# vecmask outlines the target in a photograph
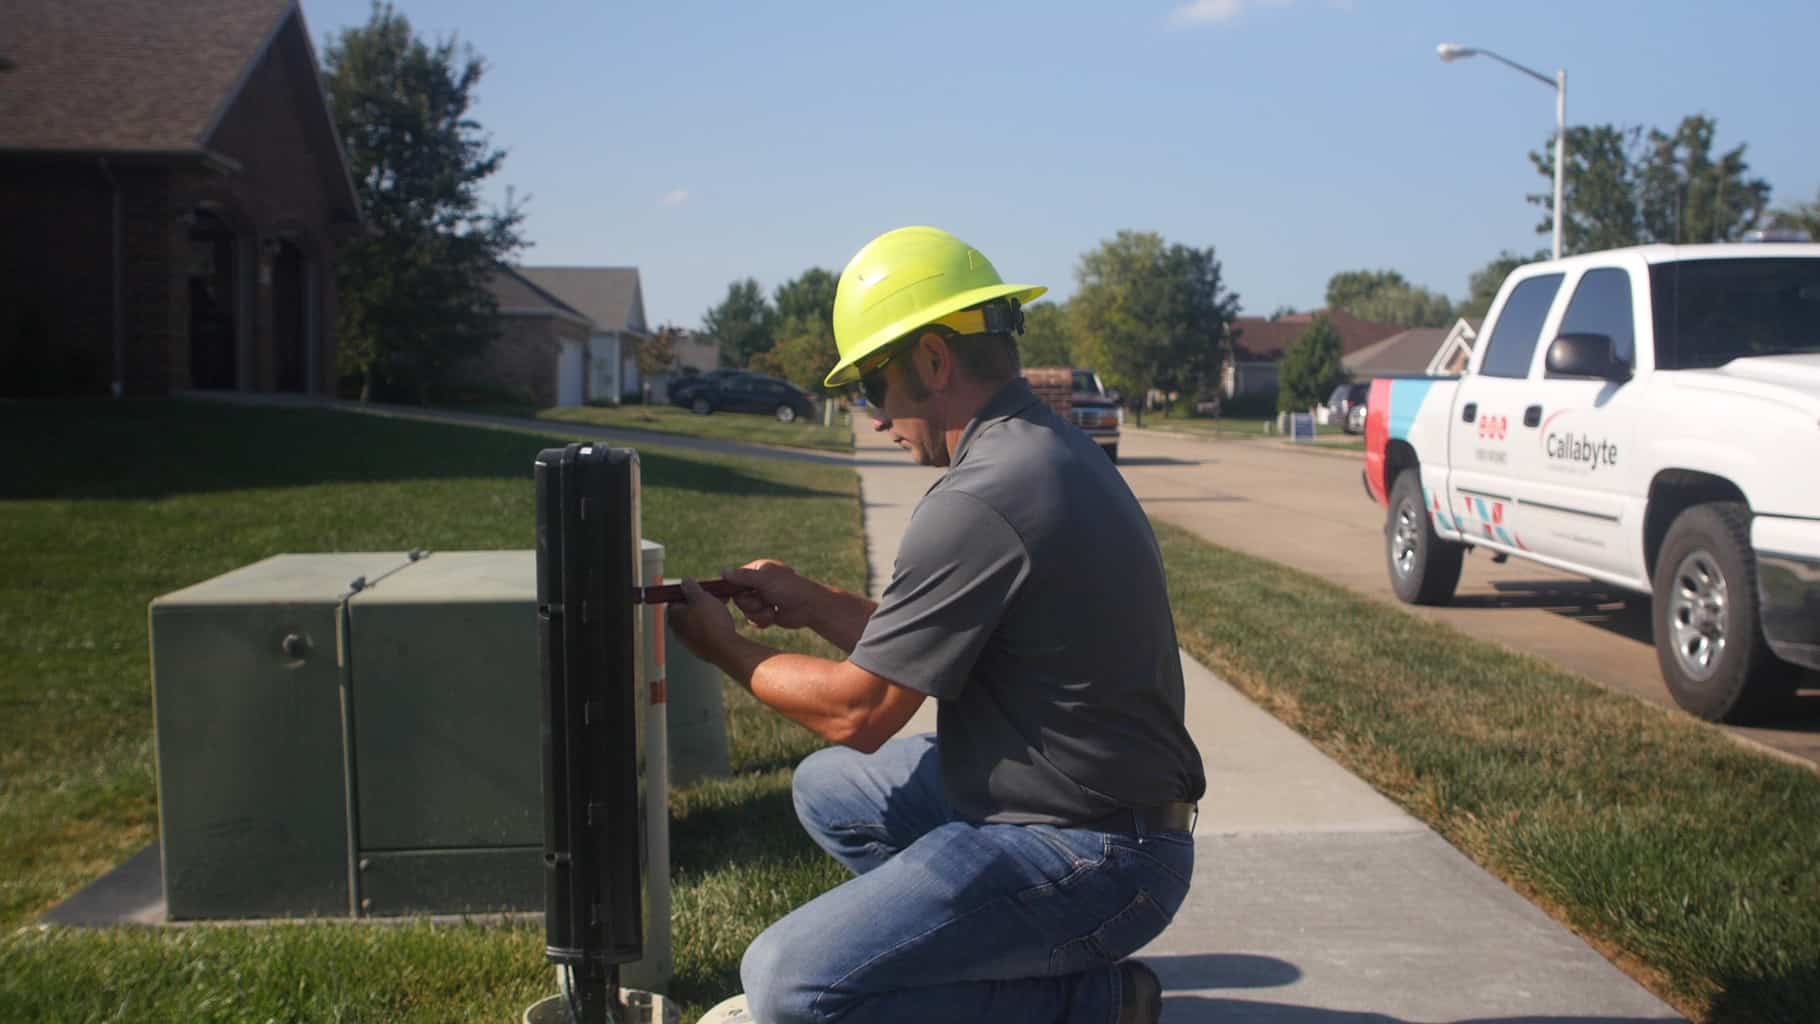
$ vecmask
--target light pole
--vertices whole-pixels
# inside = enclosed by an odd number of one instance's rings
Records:
[[[1470,47],[1455,43],[1442,43],[1437,48],[1438,55],[1445,63],[1477,55],[1486,56],[1548,85],[1556,91],[1556,111],[1557,121],[1555,143],[1553,212],[1553,257],[1558,260],[1562,255],[1562,230],[1564,202],[1565,132],[1565,105],[1566,71],[1559,68],[1552,79],[1536,71],[1488,50]]]

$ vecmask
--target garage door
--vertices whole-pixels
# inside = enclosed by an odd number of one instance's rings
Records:
[[[561,344],[561,350],[558,365],[557,405],[574,406],[583,404],[583,346],[581,342],[564,340]]]

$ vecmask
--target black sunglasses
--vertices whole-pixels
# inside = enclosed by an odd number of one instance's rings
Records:
[[[890,344],[881,350],[878,362],[871,369],[864,372],[859,382],[862,393],[868,405],[876,409],[882,409],[887,392],[886,372],[890,364],[911,347],[917,335],[913,334]]]

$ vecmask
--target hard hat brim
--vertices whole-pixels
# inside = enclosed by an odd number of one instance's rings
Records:
[[[1024,306],[1047,292],[1047,287],[1022,284],[998,284],[962,292],[876,330],[859,344],[848,357],[842,359],[826,376],[823,387],[831,390],[858,382],[860,376],[855,367],[879,349],[916,329],[950,314],[997,298],[1014,297]]]

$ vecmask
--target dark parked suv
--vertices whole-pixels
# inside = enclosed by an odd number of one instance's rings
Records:
[[[785,423],[814,416],[814,405],[809,396],[789,382],[764,375],[744,372],[732,372],[723,374],[704,374],[692,387],[672,396],[672,403],[704,415],[717,411],[744,412],[768,414]]]

